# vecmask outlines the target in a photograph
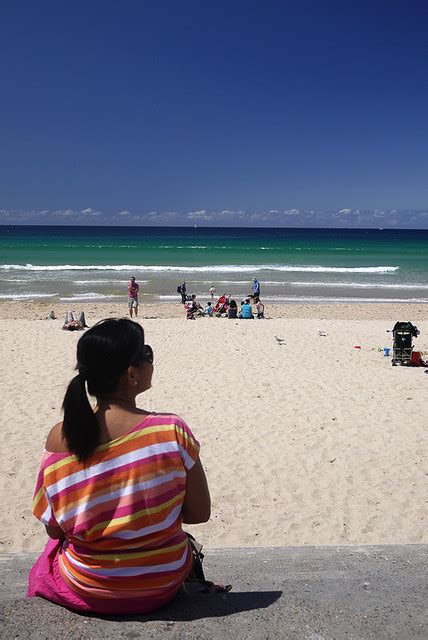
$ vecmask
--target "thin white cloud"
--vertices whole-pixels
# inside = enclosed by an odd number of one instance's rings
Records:
[[[81,213],[86,216],[95,216],[95,217],[103,215],[103,212],[98,210],[95,210],[91,208],[87,208],[82,210],[81,209]]]
[[[205,210],[200,210],[196,211],[192,211],[185,214],[187,219],[192,220],[208,220],[212,218],[212,214],[210,214]]]

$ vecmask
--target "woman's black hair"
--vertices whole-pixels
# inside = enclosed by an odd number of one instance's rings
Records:
[[[64,397],[63,406],[64,415],[62,433],[70,452],[74,453],[80,461],[86,460],[99,444],[100,428],[94,412],[89,402],[85,387],[86,383],[90,396],[103,397],[115,391],[121,376],[129,366],[137,366],[147,359],[144,341],[144,330],[138,323],[125,319],[106,319],[96,324],[79,339],[77,346],[77,362],[76,369],[79,373],[70,382]]]
[[[229,307],[232,308],[237,308],[237,304],[235,300],[232,299],[230,302]]]

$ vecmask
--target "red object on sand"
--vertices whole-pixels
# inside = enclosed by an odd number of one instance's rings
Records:
[[[229,305],[227,296],[223,295],[219,297],[217,302],[214,307],[213,310],[214,313],[220,312],[221,313],[226,313]]]
[[[422,363],[421,354],[420,352],[415,351],[411,353],[411,360],[410,362],[411,366],[421,366]]]
[[[361,349],[361,346],[359,345],[355,345],[354,348],[357,349]]]

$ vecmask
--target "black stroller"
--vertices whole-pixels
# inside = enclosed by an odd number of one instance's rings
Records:
[[[409,322],[397,322],[392,330],[393,334],[393,352],[392,365],[411,365],[413,347],[412,342],[412,337],[417,337],[420,333],[416,326]]]

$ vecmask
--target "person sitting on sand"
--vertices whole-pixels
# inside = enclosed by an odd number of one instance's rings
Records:
[[[207,303],[207,305],[204,311],[204,315],[209,317],[213,317],[213,309],[212,304],[209,300]]]
[[[186,311],[186,318],[189,319],[195,319],[195,315],[197,311],[197,307],[192,294],[192,298],[191,301],[187,302],[184,307]]]
[[[247,299],[241,302],[241,310],[239,316],[239,318],[244,319],[253,319],[254,317],[253,313],[252,312],[252,308],[250,302],[250,301],[247,297]]]
[[[191,299],[185,306],[187,319],[195,319],[195,315],[204,315],[204,310],[201,304],[196,301],[196,294],[192,294]]]
[[[265,305],[261,302],[259,298],[255,298],[255,303],[257,315],[257,318],[260,319],[265,317],[264,314]]]
[[[151,347],[145,343],[143,327],[129,319],[107,319],[96,324],[79,339],[77,346],[77,374],[69,384],[63,401],[64,417],[49,433],[35,491],[33,513],[45,526],[50,540],[29,574],[28,596],[45,598],[59,605],[86,613],[107,614],[143,614],[156,610],[173,599],[192,570],[192,547],[181,523],[197,524],[208,521],[210,514],[210,496],[206,477],[199,456],[199,444],[189,427],[179,416],[165,412],[157,413],[137,408],[136,397],[151,388],[154,355]],[[98,401],[94,410],[91,406],[85,388]],[[227,591],[231,587],[217,587],[211,590]]]
[[[46,318],[46,319],[51,320],[56,320],[57,318],[54,311],[53,310],[51,311],[50,312]]]
[[[231,301],[230,299],[230,304],[228,309],[227,314],[228,319],[237,319],[238,315],[238,309],[236,301],[232,299]]]

